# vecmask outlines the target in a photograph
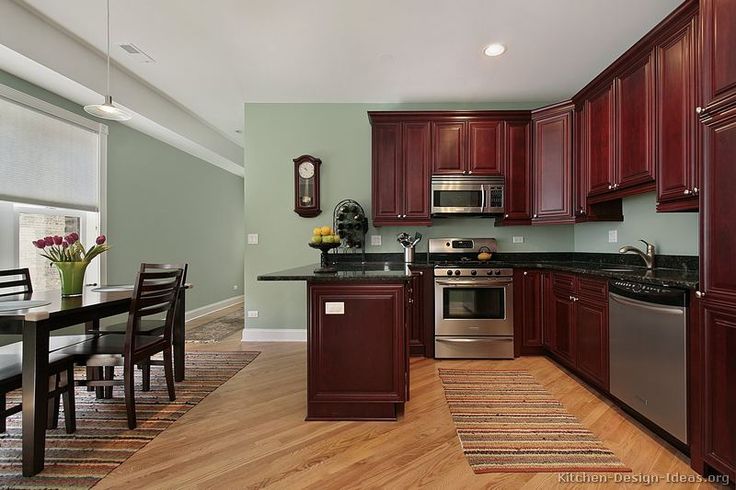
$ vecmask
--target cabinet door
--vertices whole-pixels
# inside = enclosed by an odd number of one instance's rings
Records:
[[[409,347],[411,355],[425,356],[425,352],[424,317],[422,300],[424,296],[423,285],[423,275],[426,271],[418,271],[413,269],[414,276],[411,281],[407,292],[408,298],[408,306],[409,318],[407,319],[409,338]]]
[[[736,350],[736,316],[734,307],[718,306],[706,301],[703,308],[704,314],[704,375],[705,379],[704,390],[704,455],[707,462],[733,478],[736,474],[736,403],[736,358],[733,354]]]
[[[575,304],[575,340],[577,368],[593,382],[607,391],[609,384],[608,333],[608,311],[607,302],[595,301],[582,297]]]
[[[528,224],[531,217],[532,207],[532,181],[530,143],[530,122],[506,122],[505,127],[505,212],[504,221],[513,222],[520,224]]]
[[[429,160],[430,144],[430,122],[408,122],[403,124],[403,198],[404,204],[403,211],[404,219],[415,224],[421,222],[430,223],[430,164]]]
[[[552,296],[550,303],[550,316],[549,321],[553,322],[554,338],[554,347],[553,352],[573,367],[575,363],[575,304],[569,291],[564,290],[553,287]]]
[[[403,184],[402,143],[402,128],[400,123],[378,123],[373,125],[372,132],[372,212],[374,223],[381,224],[400,222],[400,217],[403,213],[403,194],[401,190]]]
[[[468,173],[475,175],[502,175],[503,171],[503,162],[502,158],[503,148],[503,121],[470,121],[468,125],[469,148],[468,149]]]
[[[693,191],[697,186],[698,163],[697,150],[697,115],[693,109],[697,103],[696,62],[695,35],[697,31],[697,17],[656,47],[656,105],[657,191],[658,209],[675,211],[697,209],[698,200]],[[676,206],[669,204],[685,201],[684,205]]]
[[[701,0],[700,14],[703,18],[703,52],[704,100],[708,108],[736,95],[736,58],[735,54],[736,46],[736,3],[732,0]]]
[[[543,319],[542,323],[543,343],[543,347],[550,351],[556,351],[555,340],[555,323],[551,316],[552,309],[551,304],[553,296],[552,291],[552,282],[550,273],[544,273],[542,276],[542,301]]]
[[[584,160],[586,166],[587,184],[587,195],[596,195],[612,190],[614,182],[614,152],[613,95],[612,86],[608,88],[586,100],[583,108],[585,120],[584,126],[586,142],[585,141],[586,154]]]
[[[572,219],[572,170],[571,166],[572,148],[572,110],[561,113],[554,113],[548,117],[536,115],[533,123],[534,129],[534,160],[533,164],[534,174],[534,210],[533,219],[543,221],[568,221]]]
[[[544,310],[543,306],[544,296],[544,289],[543,272],[538,270],[529,270],[522,273],[522,294],[523,300],[522,321],[522,350],[525,348],[534,348],[543,346],[543,320]]]
[[[616,143],[615,148],[615,175],[614,182],[619,190],[654,182],[654,97],[653,52],[636,62],[617,78],[615,102],[616,109],[615,126]]]
[[[310,402],[400,402],[405,400],[406,366],[406,351],[404,285],[400,284],[376,285],[342,284],[338,286],[322,285],[311,285],[309,289],[310,301],[310,323],[308,343],[308,361],[309,377],[308,396]],[[342,306],[342,314],[326,314],[327,302]]]
[[[432,174],[462,174],[467,172],[466,157],[466,134],[467,126],[465,122],[442,122],[436,121],[432,123]]]

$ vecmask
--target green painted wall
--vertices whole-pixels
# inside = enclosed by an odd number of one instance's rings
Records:
[[[656,193],[651,193],[632,197],[623,200],[624,221],[617,223],[582,223],[574,226],[574,234],[575,252],[593,252],[616,253],[622,245],[630,244],[640,247],[639,239],[644,239],[654,244],[657,248],[657,253],[671,255],[698,255],[699,245],[698,213],[656,213]],[[618,243],[608,243],[608,230],[618,230]]]
[[[102,121],[109,126],[108,147],[108,225],[105,231],[113,248],[108,254],[108,281],[112,283],[131,283],[141,261],[187,262],[191,265],[188,280],[196,286],[187,295],[187,309],[193,309],[242,294],[243,286],[243,182],[241,178],[126,126],[110,121]],[[0,70],[0,83],[81,115],[87,114],[76,104]]]
[[[370,126],[366,112],[370,110],[401,110],[519,108],[518,104],[511,105],[405,104],[398,105],[376,104],[245,104],[246,190],[246,233],[259,233],[259,245],[246,245],[246,309],[259,311],[259,318],[247,318],[247,328],[306,328],[306,289],[303,283],[265,283],[256,281],[256,275],[318,262],[318,253],[307,247],[312,228],[321,224],[331,224],[332,209],[343,198],[356,199],[370,214],[371,140]],[[497,237],[501,251],[568,251],[574,248],[572,226],[520,227],[494,227],[489,219],[437,220],[433,227],[387,227],[369,230],[369,234],[381,234],[383,247],[368,247],[369,252],[398,252],[402,250],[395,240],[396,233],[420,231],[425,237],[418,250],[425,251],[428,237],[458,236],[482,236]],[[321,205],[323,213],[315,218],[301,218],[293,212],[293,158],[302,154],[312,154],[322,159],[321,178]],[[525,236],[525,243],[516,245],[511,243],[512,235]],[[526,106],[538,107],[541,103]]]

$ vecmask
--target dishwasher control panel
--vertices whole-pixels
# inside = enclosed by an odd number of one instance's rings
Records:
[[[688,293],[686,289],[644,283],[627,280],[613,280],[609,282],[609,291],[626,297],[658,304],[674,306],[687,306]]]

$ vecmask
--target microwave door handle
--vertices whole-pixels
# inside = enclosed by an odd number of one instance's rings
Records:
[[[487,195],[490,191],[490,186],[488,185],[483,185],[481,189],[482,189],[481,212],[486,212],[486,205]]]

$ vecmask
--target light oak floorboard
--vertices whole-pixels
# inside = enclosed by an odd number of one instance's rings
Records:
[[[561,483],[557,474],[474,474],[463,455],[436,370],[441,366],[484,369],[526,369],[591,430],[636,473],[661,475],[667,472],[694,475],[685,457],[544,357],[526,357],[511,361],[441,361],[413,358],[411,364],[411,401],[407,404],[404,416],[397,422],[304,422],[306,403],[306,345],[302,343],[242,343],[238,333],[217,344],[187,344],[189,350],[260,350],[262,354],[245,369],[223,385],[100,482],[96,488],[321,488],[506,488],[511,489],[588,488],[640,488],[644,485]],[[677,488],[699,488],[695,485],[678,485]],[[647,488],[671,487],[663,484]]]

